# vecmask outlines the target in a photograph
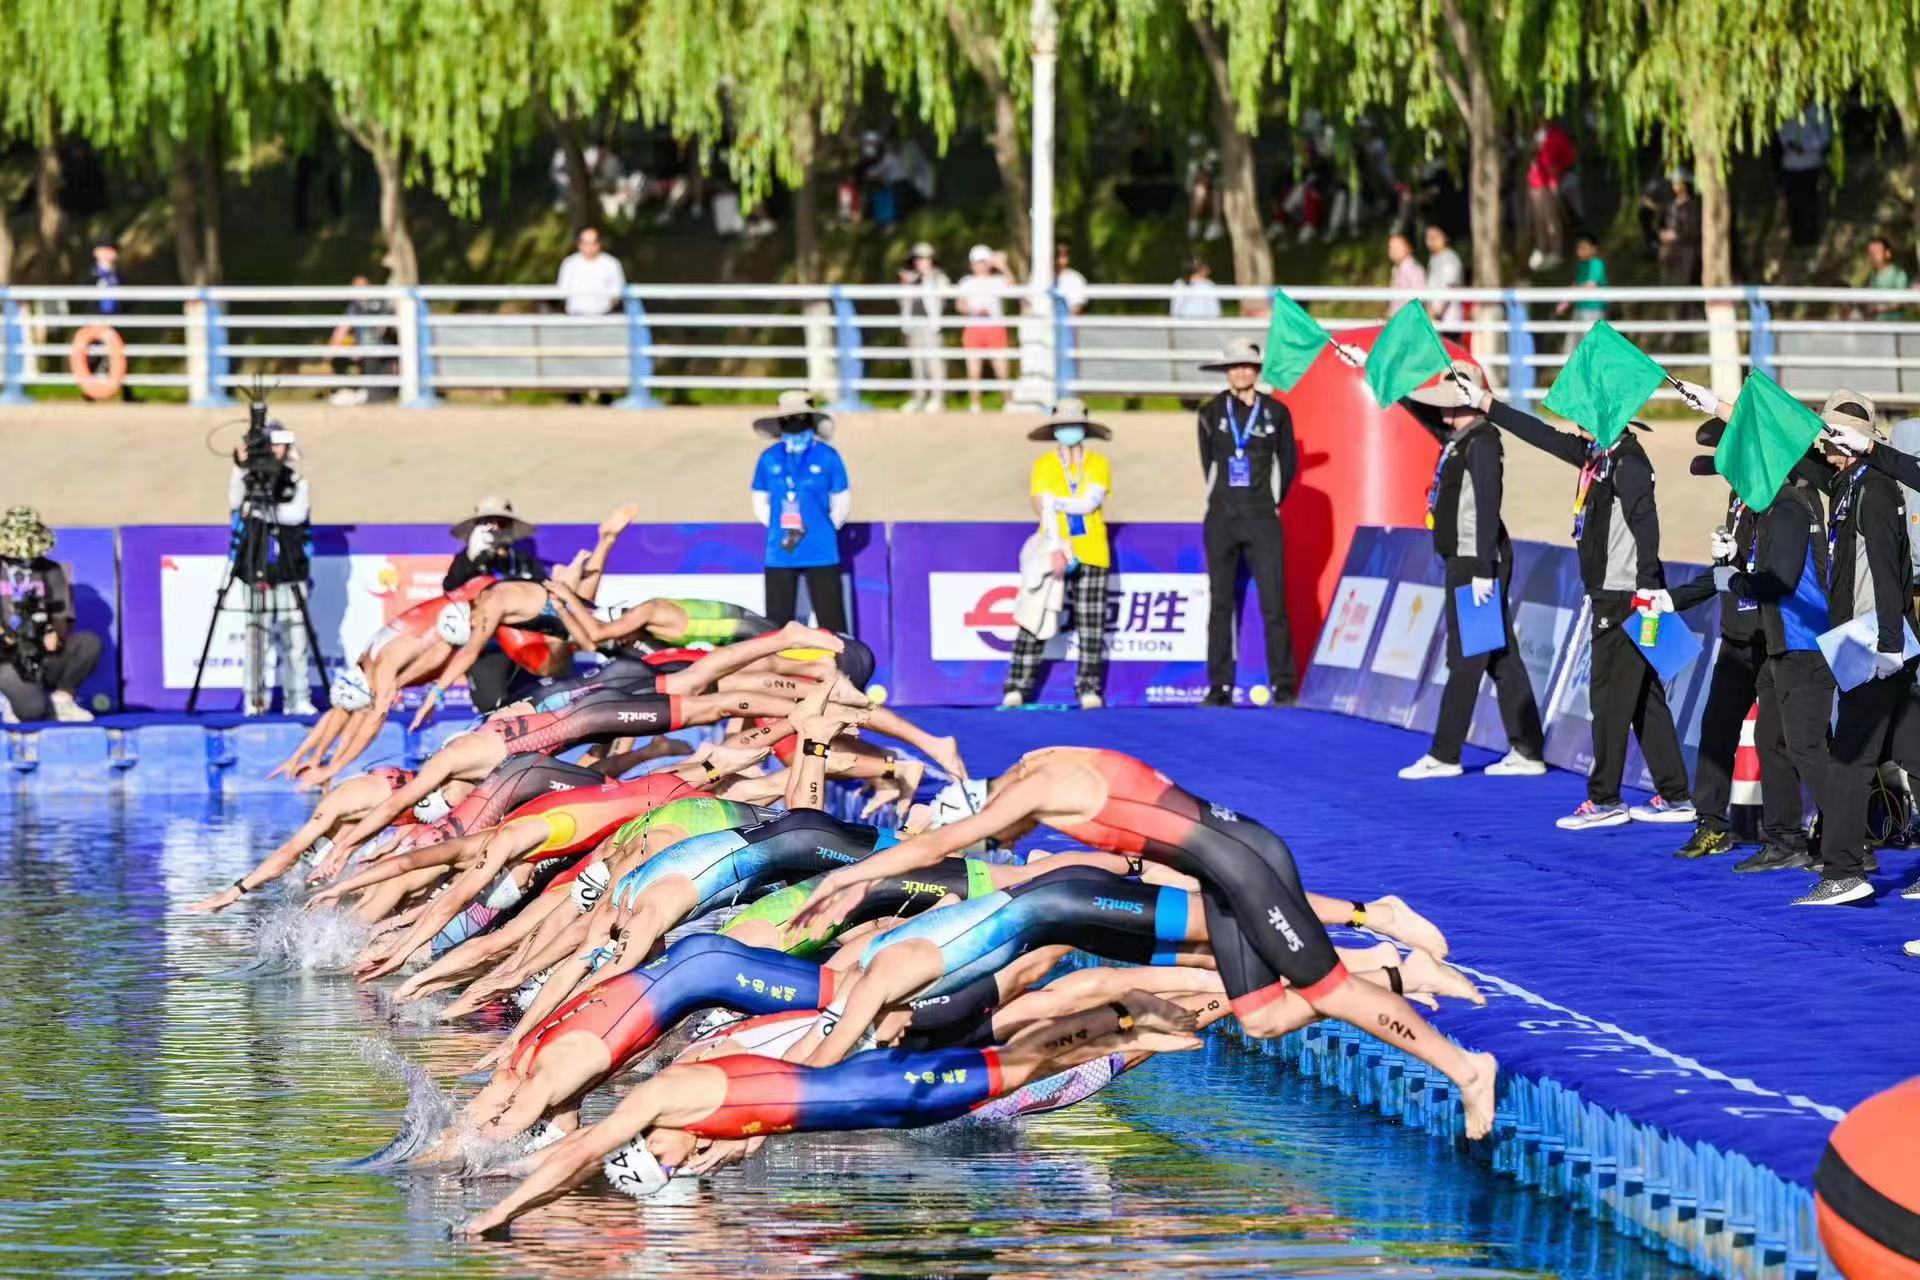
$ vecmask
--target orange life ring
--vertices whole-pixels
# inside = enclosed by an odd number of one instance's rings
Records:
[[[69,365],[77,386],[86,398],[96,401],[104,400],[118,395],[128,372],[128,363],[124,341],[114,328],[104,324],[88,324],[76,330],[70,346]],[[92,350],[96,343],[106,348],[107,370],[103,375],[94,373],[92,367]]]

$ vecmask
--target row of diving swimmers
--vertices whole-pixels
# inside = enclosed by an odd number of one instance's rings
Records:
[[[525,1010],[509,1037],[480,1064],[494,1072],[428,1159],[452,1159],[468,1136],[540,1146],[512,1166],[526,1181],[466,1229],[489,1232],[603,1171],[628,1190],[743,1158],[774,1132],[935,1124],[967,1113],[1004,1116],[1070,1099],[1149,1054],[1191,1047],[1202,1025],[1232,1015],[1254,1036],[1277,1036],[1324,1015],[1343,1019],[1428,1062],[1455,1082],[1470,1137],[1491,1124],[1496,1066],[1489,1055],[1464,1053],[1429,1027],[1408,1001],[1480,998],[1470,982],[1444,964],[1445,937],[1396,897],[1356,903],[1304,892],[1287,845],[1255,820],[1198,799],[1142,762],[1114,752],[1064,747],[1032,752],[999,778],[952,783],[934,811],[915,810],[903,838],[818,811],[825,780],[875,766],[860,732],[873,717],[837,669],[778,712],[763,705],[719,708],[760,721],[668,770],[623,783],[559,777],[551,752],[586,739],[540,725],[466,736],[532,750],[479,751],[454,740],[412,779],[374,774],[335,788],[305,829],[235,888],[245,894],[322,838],[345,871],[315,901],[346,904],[377,928],[359,967],[367,980],[424,959],[395,995],[402,1002],[460,989],[444,1018],[502,1001]],[[598,1124],[579,1127],[579,1102],[654,1052],[665,1034],[707,1009],[740,1019],[702,1034]],[[1005,866],[966,856],[994,843],[1005,848],[1040,824],[1080,841],[1086,850]],[[451,808],[356,858],[370,836],[434,793]],[[1115,962],[1035,989],[1069,949]],[[1327,925],[1363,926],[1387,941],[1336,951]],[[698,659],[703,681],[723,679],[716,658],[761,659],[745,642]],[[720,933],[666,938],[748,900]],[[771,643],[833,650],[840,638],[794,632]],[[759,772],[778,745],[790,746],[783,775]],[[742,694],[654,694],[671,702]]]

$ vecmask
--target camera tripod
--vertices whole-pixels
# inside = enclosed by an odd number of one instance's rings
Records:
[[[289,593],[308,642],[306,666],[320,677],[318,684],[325,686],[324,662],[301,582],[276,583],[271,580],[282,546],[283,528],[275,517],[276,504],[271,493],[257,492],[250,475],[247,494],[235,518],[225,570],[217,592],[186,708],[189,715],[195,711],[213,639],[236,579],[245,584],[246,646],[245,670],[265,677],[270,633],[285,611],[280,592]],[[243,679],[243,712],[251,712],[249,701],[253,692]],[[291,685],[282,689],[283,707],[291,698],[295,688]],[[303,679],[308,670],[297,673]]]

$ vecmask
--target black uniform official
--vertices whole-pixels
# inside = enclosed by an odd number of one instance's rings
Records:
[[[1665,588],[1653,467],[1630,427],[1608,449],[1580,434],[1558,431],[1531,415],[1497,400],[1490,400],[1487,416],[1498,426],[1579,470],[1574,533],[1582,580],[1589,598],[1591,626],[1590,699],[1593,741],[1587,808],[1560,822],[1571,829],[1627,820],[1619,808],[1629,731],[1636,737],[1665,807],[1647,814],[1651,820],[1692,820],[1693,813],[1684,759],[1663,686],[1623,626],[1635,614],[1634,596]]]
[[[1296,674],[1284,593],[1283,535],[1278,509],[1298,474],[1298,456],[1290,413],[1281,401],[1255,391],[1261,357],[1257,345],[1240,339],[1228,344],[1223,360],[1203,367],[1226,372],[1229,388],[1200,405],[1197,422],[1200,459],[1207,486],[1207,505],[1203,528],[1210,592],[1208,655],[1209,705],[1231,705],[1236,678],[1238,614],[1237,576],[1245,558],[1263,615],[1270,686],[1276,703],[1285,705],[1295,698]]]
[[[1504,451],[1498,431],[1476,407],[1458,408],[1437,405],[1454,427],[1440,430],[1443,446],[1428,496],[1429,521],[1435,550],[1444,567],[1448,676],[1428,757],[1442,764],[1457,765],[1470,727],[1483,675],[1491,677],[1510,748],[1529,763],[1542,760],[1544,737],[1539,710],[1515,632],[1510,593],[1514,565],[1512,544],[1502,519]],[[1504,647],[1471,656],[1463,654],[1458,612],[1460,587],[1473,591],[1475,582],[1490,583],[1499,594],[1505,631]],[[1457,363],[1456,375],[1472,394],[1483,391],[1476,368]],[[1456,384],[1443,379],[1438,395],[1451,396]]]
[[[451,592],[477,576],[488,574],[504,580],[540,581],[547,573],[524,543],[535,531],[534,525],[515,516],[511,504],[495,496],[481,500],[472,516],[453,526],[449,533],[463,544],[443,578],[443,591]],[[467,679],[474,707],[485,713],[505,704],[521,670],[496,643],[491,643],[469,670]]]

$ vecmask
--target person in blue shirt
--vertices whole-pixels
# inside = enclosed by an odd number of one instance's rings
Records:
[[[765,560],[765,616],[777,626],[795,619],[799,581],[804,575],[818,627],[844,633],[848,628],[840,565],[839,531],[850,510],[849,480],[839,453],[827,441],[832,435],[832,418],[817,409],[810,394],[801,390],[781,393],[775,414],[754,421],[754,430],[777,439],[758,458],[751,490],[756,517],[767,529]]]

